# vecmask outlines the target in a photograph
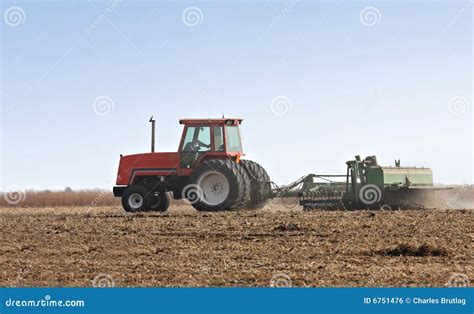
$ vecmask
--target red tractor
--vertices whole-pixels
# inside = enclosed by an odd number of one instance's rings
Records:
[[[126,212],[151,211],[166,211],[169,206],[169,197],[170,191],[174,199],[184,199],[199,211],[220,211],[247,207],[254,208],[262,206],[267,199],[271,197],[271,181],[265,169],[254,161],[241,159],[243,155],[239,127],[243,119],[232,118],[212,119],[184,119],[179,121],[184,127],[179,147],[177,152],[154,152],[154,121],[152,117],[152,152],[125,156],[121,155],[116,183],[113,189],[114,195],[122,198],[122,205]]]

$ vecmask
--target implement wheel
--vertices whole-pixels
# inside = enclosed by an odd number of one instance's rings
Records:
[[[250,199],[250,207],[257,208],[262,207],[265,203],[271,196],[271,185],[270,178],[267,172],[261,165],[256,162],[249,160],[240,160],[240,163],[245,170],[249,177],[251,186]]]

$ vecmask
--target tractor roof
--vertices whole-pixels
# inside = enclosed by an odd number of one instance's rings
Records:
[[[210,124],[225,125],[235,125],[240,124],[243,119],[239,118],[223,118],[213,119],[209,118],[207,119],[183,119],[179,120],[180,125],[181,124],[193,125],[206,125]]]

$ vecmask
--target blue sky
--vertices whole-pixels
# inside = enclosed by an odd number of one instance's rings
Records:
[[[1,133],[1,188],[17,185],[25,189],[100,188],[111,188],[114,184],[119,155],[149,151],[149,120],[150,115],[157,117],[157,151],[176,151],[181,131],[179,118],[233,116],[245,118],[242,125],[243,145],[247,158],[260,162],[278,184],[287,183],[307,173],[344,173],[345,161],[356,155],[377,154],[380,163],[390,165],[398,157],[404,165],[433,167],[435,181],[441,183],[473,183],[472,5],[467,1],[368,2],[266,1],[187,2],[125,1],[2,1],[1,46]],[[105,105],[95,100],[105,95]]]

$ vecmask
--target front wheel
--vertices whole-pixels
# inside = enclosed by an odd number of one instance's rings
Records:
[[[165,212],[169,207],[170,202],[168,194],[164,192],[156,192],[151,195],[151,199],[150,210],[154,211]]]
[[[133,185],[126,188],[122,196],[122,206],[126,212],[136,212],[145,211],[150,208],[150,192],[145,187],[138,185]]]

